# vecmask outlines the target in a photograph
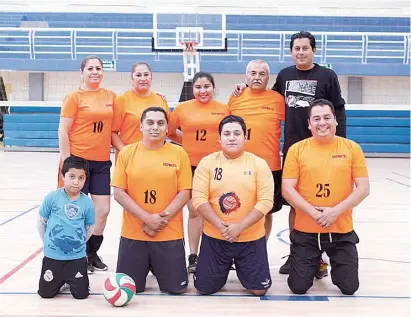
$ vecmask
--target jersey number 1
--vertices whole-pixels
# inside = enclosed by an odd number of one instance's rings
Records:
[[[246,130],[246,139],[249,140],[251,139],[251,128],[250,128]]]

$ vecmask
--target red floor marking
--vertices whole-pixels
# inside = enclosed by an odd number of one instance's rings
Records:
[[[15,267],[9,272],[2,277],[0,279],[0,284],[4,283],[4,282],[17,272],[22,268],[28,263],[31,261],[38,255],[42,252],[43,248],[40,248],[40,249],[36,251],[26,259],[18,265]]]

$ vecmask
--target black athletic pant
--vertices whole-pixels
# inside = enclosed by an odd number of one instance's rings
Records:
[[[319,263],[323,251],[325,251],[330,259],[332,281],[341,291],[344,295],[351,295],[355,293],[359,287],[358,268],[358,255],[356,245],[359,241],[357,234],[353,231],[344,234],[336,233],[305,233],[297,230],[293,230],[290,235],[291,245],[290,252],[291,270],[288,279],[288,284],[291,291],[297,294],[305,294],[312,285]]]
[[[40,277],[38,294],[44,298],[52,298],[58,294],[61,288],[65,283],[69,284],[72,296],[77,299],[84,299],[88,297],[90,293],[89,286],[89,281],[87,271],[87,261],[86,257],[73,260],[55,260],[44,256]]]

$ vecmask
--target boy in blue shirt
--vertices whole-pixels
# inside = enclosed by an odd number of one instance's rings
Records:
[[[38,293],[42,298],[51,298],[56,296],[62,286],[66,283],[70,286],[71,295],[77,299],[83,299],[89,297],[89,281],[87,271],[86,242],[92,234],[95,221],[95,209],[92,200],[86,195],[81,192],[88,173],[88,162],[82,158],[71,156],[64,161],[61,172],[64,183],[64,187],[50,193],[45,198],[40,208],[38,227],[39,233],[44,243],[44,255]]]

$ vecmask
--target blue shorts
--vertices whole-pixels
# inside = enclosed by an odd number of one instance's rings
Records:
[[[257,240],[246,242],[239,242],[231,243],[227,241],[213,238],[203,234],[201,244],[199,256],[194,281],[194,285],[197,290],[204,294],[211,294],[219,291],[226,283],[233,261],[234,260],[237,275],[243,287],[249,290],[264,290],[271,287],[271,279],[268,260],[266,242],[266,238],[263,237]]]
[[[183,239],[167,241],[149,241],[133,240],[121,236],[118,256],[118,260],[116,273],[124,273],[132,277],[136,285],[136,293],[143,292],[145,289],[147,276],[150,268],[153,270],[161,291],[169,293],[180,293],[187,288],[188,282],[188,273],[186,267],[184,243]]]
[[[89,169],[87,174],[87,178],[83,188],[81,191],[82,192],[87,195],[89,194],[96,195],[111,195],[110,178],[110,169],[112,165],[112,161],[97,161],[87,160],[89,165]],[[61,162],[59,167],[58,182],[58,187],[60,188],[64,186],[64,185],[61,173],[62,164]]]
[[[85,184],[82,190],[82,192],[86,194],[99,195],[111,195],[110,180],[110,169],[112,165],[112,161],[94,161],[88,160],[89,166],[89,170]]]

